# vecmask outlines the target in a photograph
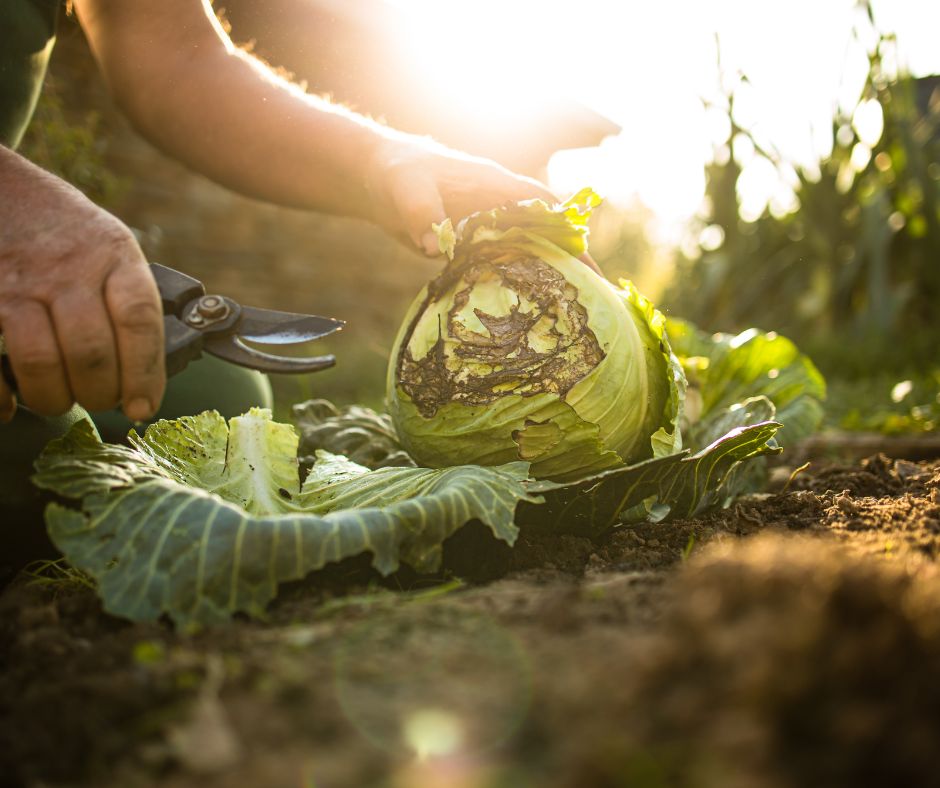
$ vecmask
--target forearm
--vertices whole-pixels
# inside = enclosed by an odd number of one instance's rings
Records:
[[[422,138],[391,130],[302,92],[232,45],[213,15],[207,0],[162,0],[157,4],[133,0],[72,0],[93,51],[118,102],[147,137],[170,154],[217,181],[249,195],[290,206],[323,210],[365,218],[434,255],[439,249],[431,227],[448,216],[455,219],[507,202],[537,197],[551,202],[555,198],[543,185],[514,174],[492,162],[447,149]]]
[[[120,105],[139,130],[156,145],[183,162],[220,183],[248,195],[283,204],[371,218],[365,174],[377,145],[396,133],[316,97],[310,97],[243,52],[237,50],[197,2],[166,2],[188,18],[177,36],[162,35],[164,10],[150,16],[148,31],[158,37],[142,55],[138,35],[141,28],[134,20],[139,4],[85,0],[77,5],[96,55]]]
[[[47,172],[7,147],[0,145],[0,257],[12,254],[16,250],[45,236],[54,236],[59,225],[69,217],[59,218],[36,210],[36,202],[60,197],[88,202],[77,190],[51,173]],[[9,282],[0,281],[0,300],[5,289],[13,285]]]

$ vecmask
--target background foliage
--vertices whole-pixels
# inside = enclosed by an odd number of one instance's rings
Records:
[[[940,125],[940,78],[916,79],[905,73],[889,74],[895,40],[881,32],[869,56],[869,72],[857,107],[851,112],[836,111],[831,124],[831,152],[820,159],[816,168],[794,167],[760,144],[735,118],[735,92],[746,77],[728,92],[725,109],[730,123],[730,135],[707,169],[707,206],[697,229],[711,228],[693,254],[680,257],[665,300],[672,311],[710,330],[735,331],[755,325],[785,333],[810,352],[826,372],[853,378],[879,371],[923,370],[923,361],[939,359],[940,324],[934,315],[940,294]],[[760,155],[792,181],[798,206],[782,216],[767,210],[755,221],[742,220],[737,185],[742,166],[730,152],[742,138],[749,140]],[[870,148],[859,134],[856,110],[871,101],[877,102],[884,120],[881,138]]]
[[[104,157],[108,134],[102,127],[100,114],[96,110],[70,111],[63,100],[63,93],[66,87],[53,76],[46,81],[34,115],[18,151],[27,158],[44,169],[57,175],[78,188],[93,201],[105,207],[112,207],[118,202],[121,192],[121,182],[108,166]]]
[[[876,102],[885,122],[882,137],[868,149],[859,132],[854,108],[835,112],[828,133],[830,144],[815,166],[795,167],[764,146],[737,119],[734,97],[747,78],[729,88],[722,108],[731,130],[707,169],[707,206],[690,233],[709,242],[678,256],[656,244],[647,231],[654,217],[644,206],[602,205],[592,220],[591,250],[610,278],[632,278],[672,316],[689,319],[708,331],[737,332],[754,326],[788,335],[815,360],[832,385],[828,408],[831,422],[852,428],[922,431],[936,428],[940,379],[940,323],[932,315],[940,293],[940,97],[930,98],[940,78],[916,79],[893,70],[895,42],[889,34],[878,34],[869,56],[869,73],[857,103]],[[291,404],[315,397],[382,408],[385,364],[396,329],[411,298],[440,267],[361,222],[280,208],[239,197],[176,164],[137,136],[111,102],[76,24],[63,20],[48,82],[22,150],[30,159],[70,181],[134,228],[148,257],[201,277],[209,288],[260,306],[335,315],[348,320],[347,330],[315,347],[338,355],[337,367],[314,376],[274,380],[282,419]],[[753,222],[741,219],[738,183],[742,168],[731,152],[745,140],[794,187],[797,207],[784,214],[767,211]],[[910,388],[895,388],[910,379]]]

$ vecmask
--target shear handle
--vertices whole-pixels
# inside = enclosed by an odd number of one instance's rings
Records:
[[[191,362],[201,357],[204,340],[204,333],[187,325],[173,315],[165,315],[164,320],[166,376],[170,377],[180,372]]]
[[[150,269],[159,290],[164,314],[182,316],[183,308],[195,299],[205,294],[205,288],[202,282],[176,270],[156,263],[150,263]]]

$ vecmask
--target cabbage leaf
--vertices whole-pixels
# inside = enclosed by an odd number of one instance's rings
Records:
[[[728,412],[751,398],[763,396],[773,404],[774,412],[770,417],[781,422],[780,441],[785,445],[791,445],[814,433],[821,423],[826,392],[825,380],[810,358],[801,352],[790,339],[775,333],[749,329],[736,335],[720,333],[709,335],[686,321],[669,319],[666,327],[674,351],[682,363],[691,388],[700,397],[701,413],[684,429],[687,444],[695,448],[701,448],[724,434]]]
[[[227,423],[215,411],[153,425],[129,447],[102,444],[89,424],[81,421],[64,437],[50,443],[38,461],[34,483],[61,496],[81,500],[80,510],[54,502],[47,507],[46,522],[50,537],[71,564],[96,578],[106,611],[134,620],[151,620],[165,614],[182,627],[219,623],[238,611],[260,617],[280,582],[299,579],[330,562],[369,551],[374,568],[387,575],[404,562],[423,572],[435,569],[439,562],[442,542],[467,521],[477,519],[489,526],[495,536],[512,545],[518,533],[513,517],[519,501],[539,502],[523,485],[529,466],[522,462],[491,469],[468,466],[444,469],[387,468],[371,472],[345,458],[323,452],[301,486],[297,457],[298,437],[291,426],[272,422],[269,412],[256,409]]]

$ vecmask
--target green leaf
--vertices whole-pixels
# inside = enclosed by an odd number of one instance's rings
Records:
[[[707,444],[723,433],[722,422],[729,409],[738,408],[746,401],[763,396],[773,404],[775,412],[764,418],[774,418],[784,425],[780,431],[781,443],[788,446],[818,430],[823,414],[822,403],[826,395],[825,380],[811,360],[786,337],[751,329],[737,335],[717,334],[710,336],[684,321],[668,320],[667,328],[673,349],[682,362],[692,389],[699,393],[702,405],[700,417],[686,431],[687,444],[696,448]]]
[[[289,426],[273,423],[267,411],[255,410],[228,423],[214,412],[155,424],[131,448],[102,444],[81,422],[61,440],[52,442],[37,462],[36,485],[81,502],[81,510],[51,503],[45,515],[50,536],[71,564],[96,578],[106,611],[134,620],[151,620],[165,614],[183,628],[222,622],[238,611],[260,616],[282,582],[299,579],[330,562],[371,551],[373,567],[387,575],[404,562],[423,572],[437,567],[442,542],[467,521],[478,518],[500,539],[512,544],[518,532],[513,520],[517,503],[540,500],[524,488],[529,466],[523,462],[495,468],[466,466],[446,469],[388,468],[372,472],[348,460],[322,452],[301,489],[296,454],[297,436]]]
[[[37,474],[32,477],[33,482],[43,489],[47,489],[67,498],[80,499],[93,493],[123,488],[155,478],[166,478],[166,472],[148,457],[125,446],[103,444],[91,422],[86,420],[80,420],[63,436],[49,442],[36,463]]]
[[[766,421],[734,429],[694,455],[687,451],[612,470],[569,484],[557,484],[545,481],[530,483],[528,491],[541,494],[545,502],[538,507],[520,506],[519,523],[539,531],[574,533],[592,536],[600,535],[624,520],[646,519],[655,510],[656,519],[689,517],[724,501],[729,492],[726,486],[734,471],[744,460],[780,451],[771,439],[780,427],[778,422]]]
[[[636,316],[645,329],[645,340],[654,353],[663,356],[664,374],[658,376],[666,395],[666,402],[656,431],[652,433],[650,440],[653,458],[676,453],[682,449],[683,438],[679,424],[684,405],[687,382],[681,363],[672,349],[666,329],[666,319],[645,296],[641,294],[632,282],[622,279],[619,282],[621,297]]]
[[[293,406],[291,415],[293,423],[300,433],[300,452],[302,464],[320,450],[343,455],[355,462],[368,468],[411,466],[415,464],[401,446],[389,415],[378,413],[369,408],[354,405],[338,408],[326,399],[314,399]]]
[[[445,465],[470,456],[483,465],[506,464],[522,458],[533,460],[533,473],[539,477],[576,478],[621,464],[620,456],[605,447],[600,439],[598,426],[580,417],[573,407],[553,394],[540,393],[530,397],[504,397],[486,405],[471,409],[454,402],[444,404],[435,420],[423,420],[415,407],[403,397],[396,405],[400,412],[399,419],[410,431],[409,439],[412,443],[419,442],[426,453],[431,452],[436,461],[426,463]],[[535,460],[535,447],[543,448],[546,452]],[[561,439],[553,443],[546,433],[553,433]]]
[[[467,253],[472,244],[501,240],[518,236],[529,237],[538,237],[553,244],[573,256],[578,257],[587,252],[588,223],[591,213],[601,202],[600,197],[589,188],[584,188],[563,203],[551,206],[539,199],[517,202],[488,211],[476,213],[459,223],[455,231],[446,220],[438,231],[442,250],[447,252],[451,259]]]
[[[330,489],[336,484],[356,479],[370,472],[369,468],[358,464],[343,455],[332,454],[322,450],[317,450],[314,463],[310,469],[303,484],[304,505],[312,511],[317,497],[319,491]]]

